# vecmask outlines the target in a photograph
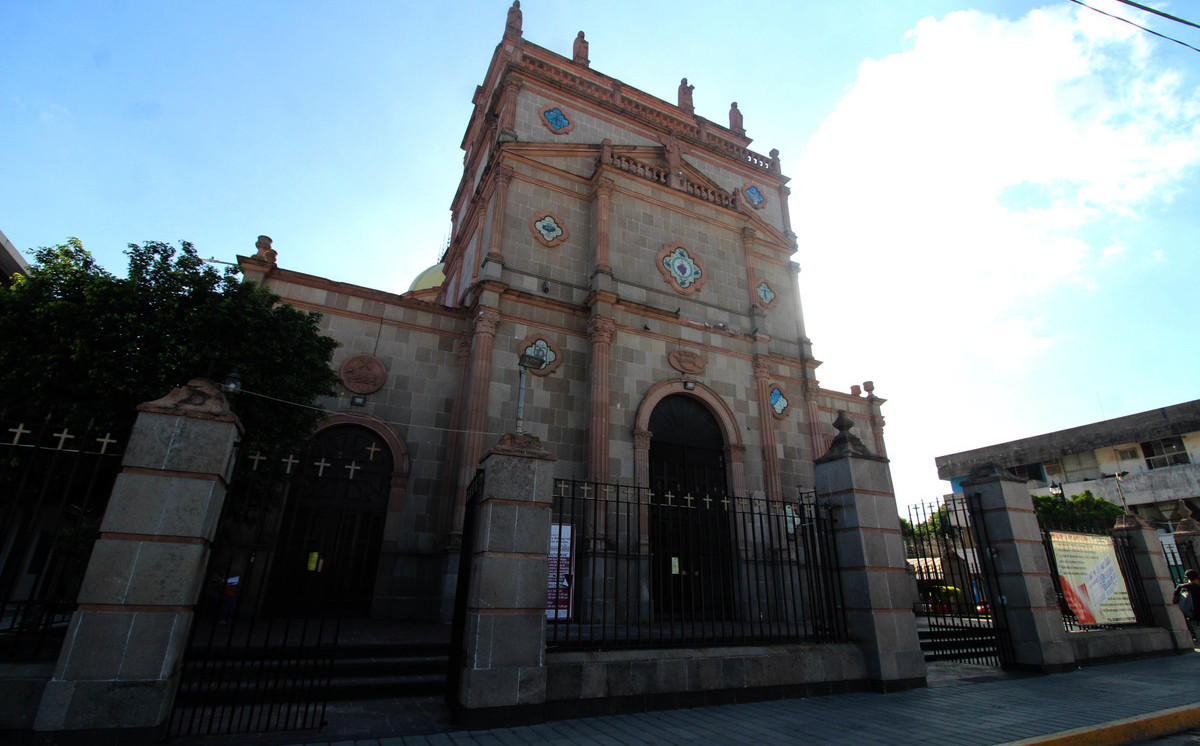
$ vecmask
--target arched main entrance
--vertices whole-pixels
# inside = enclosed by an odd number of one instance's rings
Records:
[[[269,607],[273,613],[291,614],[304,613],[326,604],[347,616],[369,615],[393,473],[393,454],[378,434],[363,426],[344,424],[324,429],[315,434],[305,455],[296,465],[299,475],[293,480],[269,583]]]
[[[650,536],[652,563],[651,591],[657,616],[711,620],[726,620],[732,609],[734,559],[730,531],[729,492],[727,484],[726,446],[720,423],[702,402],[691,396],[676,394],[665,397],[654,406],[647,425],[651,436],[648,459],[651,491]]]

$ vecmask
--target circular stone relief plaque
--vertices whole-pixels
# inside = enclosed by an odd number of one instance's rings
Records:
[[[374,356],[365,354],[353,356],[344,362],[340,370],[340,377],[345,387],[353,393],[358,394],[370,394],[379,390],[383,385],[386,379],[386,370],[382,362]]]

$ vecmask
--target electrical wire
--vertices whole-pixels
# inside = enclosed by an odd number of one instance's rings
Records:
[[[1089,5],[1081,0],[1070,0],[1072,2],[1114,19],[1118,20],[1133,26],[1153,35],[1176,43],[1195,51],[1200,52],[1200,48],[1195,47],[1180,40],[1153,30],[1127,19],[1107,12],[1093,6]],[[1170,16],[1166,16],[1189,25],[1195,25],[1180,19],[1176,19]],[[1126,0],[1117,0],[1120,2],[1126,2]],[[1136,5],[1133,3],[1127,3],[1125,4]]]
[[[1200,29],[1200,25],[1142,4],[1129,0],[1116,0],[1119,2],[1159,16],[1185,25]]]

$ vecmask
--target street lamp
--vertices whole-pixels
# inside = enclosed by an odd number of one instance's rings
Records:
[[[540,369],[545,365],[545,353],[541,347],[535,346],[530,348],[531,352],[521,354],[519,358],[519,387],[516,435],[524,435],[523,424],[524,398],[525,392],[525,376],[527,370]]]

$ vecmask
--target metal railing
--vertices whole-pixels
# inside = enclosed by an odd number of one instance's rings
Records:
[[[603,649],[754,644],[773,642],[830,642],[848,639],[830,510],[809,493],[785,500],[718,495],[658,494],[644,488],[558,479],[554,494],[547,610],[547,646],[553,649]]]
[[[0,439],[0,660],[53,660],[58,654],[72,612],[120,464],[125,435],[69,427],[11,421],[0,423],[5,436]]]

